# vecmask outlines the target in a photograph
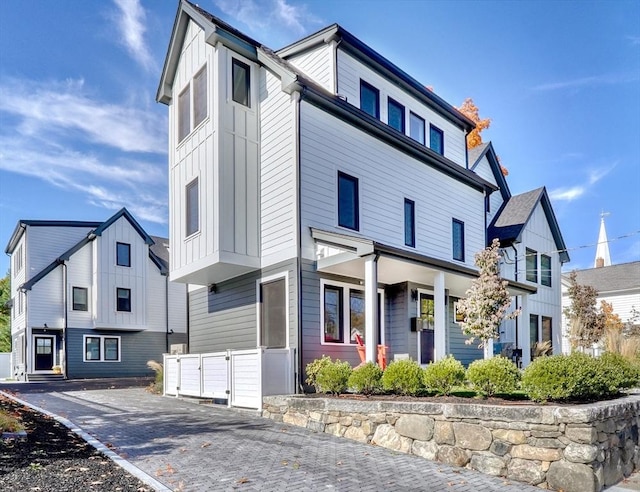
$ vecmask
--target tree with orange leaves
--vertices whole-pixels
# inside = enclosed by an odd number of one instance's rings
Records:
[[[471,149],[482,144],[482,138],[480,134],[483,130],[489,128],[491,121],[489,118],[481,119],[479,115],[479,110],[471,98],[467,98],[460,107],[456,109],[476,124],[476,128],[469,133],[467,137],[467,148]]]

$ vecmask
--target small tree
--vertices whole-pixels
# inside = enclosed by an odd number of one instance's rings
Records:
[[[564,311],[569,323],[569,339],[573,349],[588,349],[601,340],[604,334],[605,328],[606,315],[596,307],[597,290],[591,286],[586,285],[582,285],[577,282],[577,275],[575,271],[570,274],[569,280],[570,285],[567,291],[570,299],[570,304]]]
[[[11,338],[10,315],[10,309],[7,304],[11,297],[10,292],[10,278],[8,272],[6,276],[0,279],[0,352],[11,352]]]
[[[508,312],[511,302],[511,297],[506,287],[509,283],[499,277],[499,261],[501,257],[499,250],[499,241],[494,238],[492,245],[475,254],[475,264],[480,270],[478,278],[473,281],[471,286],[465,293],[466,297],[458,302],[458,313],[464,318],[460,324],[464,334],[470,337],[464,342],[471,345],[477,337],[480,341],[479,347],[484,347],[488,341],[499,336],[499,326],[503,320],[517,317],[521,313],[519,309],[512,312]]]

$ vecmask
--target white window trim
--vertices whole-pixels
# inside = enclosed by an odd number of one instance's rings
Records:
[[[256,317],[257,315],[256,324],[257,328],[256,335],[256,347],[260,347],[261,323],[261,313],[260,290],[262,284],[284,278],[285,282],[285,299],[286,319],[285,328],[286,332],[285,343],[285,349],[290,349],[290,324],[289,277],[289,272],[285,271],[257,279],[256,282]]]
[[[113,335],[99,335],[87,334],[83,336],[83,344],[82,348],[83,354],[83,362],[90,363],[112,363],[121,362],[121,355],[122,349],[121,340],[121,336]],[[86,338],[100,338],[101,357],[99,360],[93,359],[87,359],[86,354]],[[104,339],[112,339],[114,338],[118,340],[118,360],[105,360]]]
[[[364,292],[364,285],[353,284],[325,279],[320,279],[320,335],[321,345],[336,346],[358,346],[354,343],[351,343],[349,334],[343,332],[343,342],[326,342],[324,338],[324,295],[325,285],[343,288],[342,296],[343,294],[343,329],[350,328],[350,313],[348,308],[349,304],[349,289],[359,290]],[[385,298],[384,289],[379,289],[376,290],[380,296],[380,329],[381,339],[377,342],[381,345],[385,345]]]
[[[198,237],[202,234],[201,219],[202,212],[201,205],[202,202],[201,197],[201,184],[200,173],[197,173],[187,180],[185,185],[182,187],[183,197],[183,203],[185,207],[183,214],[184,225],[183,232],[184,237],[183,242],[185,243]],[[187,234],[187,210],[188,206],[187,201],[187,189],[196,179],[198,183],[198,229],[194,232],[188,235]]]
[[[205,61],[198,70],[195,71],[190,81],[192,94],[191,97],[191,106],[193,110],[190,116],[191,124],[191,131],[189,135],[193,133],[206,123],[211,118],[210,103],[211,100],[210,95],[210,74],[208,70],[207,61]],[[207,99],[206,104],[207,113],[205,117],[202,121],[196,124],[195,121],[195,100],[194,79],[204,71],[206,72],[206,95]]]

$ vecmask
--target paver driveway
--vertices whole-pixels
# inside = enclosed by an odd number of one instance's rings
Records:
[[[459,469],[381,448],[264,419],[251,412],[199,404],[195,402],[151,395],[141,388],[60,391],[65,387],[57,385],[48,392],[41,386],[38,392],[28,391],[26,386],[18,387],[18,397],[70,420],[127,459],[136,466],[174,490],[194,491],[215,490],[306,491],[319,490],[360,491],[453,491],[483,492],[487,491],[522,492],[540,490],[534,487],[465,469]]]

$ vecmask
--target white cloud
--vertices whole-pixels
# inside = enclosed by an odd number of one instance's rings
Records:
[[[572,201],[578,199],[586,193],[597,183],[609,173],[617,165],[615,163],[609,166],[591,170],[589,171],[584,183],[578,184],[573,186],[557,188],[549,192],[549,195],[552,200],[559,201]]]
[[[631,36],[627,36],[627,38],[630,42],[632,46],[636,46],[640,45],[640,36],[636,36],[630,35]]]
[[[574,89],[584,87],[588,87],[606,85],[614,85],[632,82],[640,80],[640,74],[636,73],[634,74],[629,73],[625,74],[605,74],[585,77],[569,80],[545,83],[533,87],[532,90],[537,91],[548,91],[568,89]]]
[[[145,23],[146,19],[146,13],[144,9],[140,4],[139,0],[113,0],[119,10],[114,20],[121,35],[120,41],[125,47],[130,54],[141,66],[147,70],[153,70],[155,67],[155,62],[147,45],[144,38],[146,27]]]

